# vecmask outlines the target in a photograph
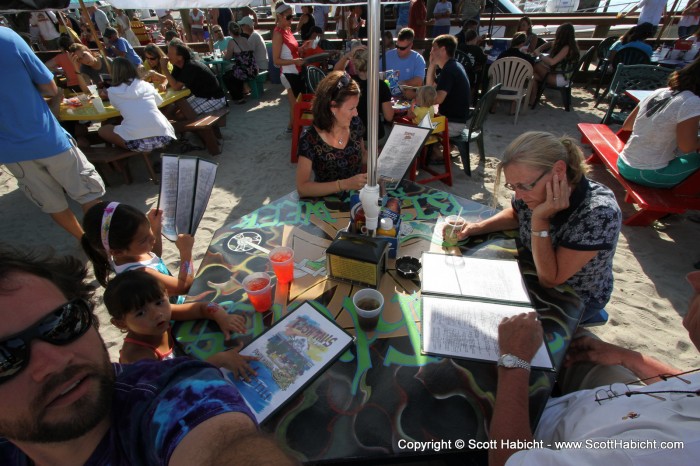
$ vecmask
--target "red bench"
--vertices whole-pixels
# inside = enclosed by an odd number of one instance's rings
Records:
[[[582,143],[590,145],[594,153],[588,157],[587,163],[603,163],[612,174],[625,189],[626,193],[625,202],[636,204],[640,210],[635,214],[626,219],[623,223],[632,226],[646,226],[670,213],[683,213],[688,210],[700,210],[700,171],[696,172],[674,188],[655,188],[643,186],[632,182],[622,177],[617,169],[617,162],[619,154],[625,145],[625,141],[604,124],[579,123],[578,128],[582,135]]]

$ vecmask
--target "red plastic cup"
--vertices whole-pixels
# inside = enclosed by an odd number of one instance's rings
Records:
[[[272,305],[272,296],[271,277],[266,273],[262,272],[258,272],[249,275],[244,279],[242,283],[250,301],[257,312],[264,312],[270,309]]]
[[[288,283],[293,280],[294,272],[294,251],[288,247],[277,247],[270,251],[269,256],[274,272],[277,277],[278,283]]]

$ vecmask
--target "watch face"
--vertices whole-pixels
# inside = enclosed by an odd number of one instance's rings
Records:
[[[512,355],[508,354],[504,355],[502,361],[504,366],[507,367],[515,367],[516,362],[514,357]]]

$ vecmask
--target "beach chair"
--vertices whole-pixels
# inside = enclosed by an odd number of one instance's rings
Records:
[[[463,165],[463,168],[467,176],[471,176],[470,160],[469,143],[476,140],[480,156],[479,163],[485,160],[484,133],[483,125],[496,98],[501,87],[501,84],[497,84],[484,94],[471,111],[471,118],[468,129],[465,129],[459,136],[451,138],[450,141],[458,148]]]
[[[514,119],[514,125],[517,124],[518,117],[523,100],[526,106],[534,86],[534,74],[532,65],[523,59],[512,57],[507,57],[495,61],[489,69],[488,73],[490,86],[501,84],[500,90],[496,96],[496,100],[516,101],[516,109]]]
[[[647,65],[651,63],[650,58],[647,54],[639,49],[633,47],[629,47],[621,50],[615,54],[612,63],[613,72],[616,72],[618,64],[630,65],[645,64]],[[603,70],[593,97],[596,99],[595,108],[599,105],[606,96],[609,91],[609,85],[600,96],[600,92],[605,74],[604,72],[607,66]]]
[[[318,84],[326,75],[323,70],[315,66],[306,66],[306,72],[307,90],[311,93],[315,93],[315,89]]]
[[[610,47],[620,38],[617,36],[612,36],[606,38],[600,42],[596,48],[596,53],[597,65],[593,74],[587,82],[585,86],[586,88],[591,85],[594,78],[598,77],[598,87],[601,83],[609,64],[608,58]],[[601,73],[601,67],[603,71]]]
[[[619,64],[609,88],[610,103],[607,111],[600,123],[607,124],[612,120],[619,124],[623,123],[628,114],[620,112],[614,115],[615,108],[619,105],[623,108],[633,108],[636,104],[632,99],[624,95],[626,90],[630,89],[639,90],[654,90],[666,86],[670,74],[673,70],[669,68],[651,65],[631,65],[627,66]]]
[[[560,91],[562,97],[563,107],[567,112],[571,110],[571,88],[573,84],[573,79],[576,72],[580,71],[582,67],[586,62],[590,62],[590,58],[595,50],[595,46],[591,46],[578,60],[571,60],[563,64],[560,70],[556,70],[549,72],[539,84],[537,97],[532,105],[533,110],[540,100],[546,88],[556,89]],[[551,74],[561,74],[568,77],[567,83],[563,86],[551,85],[547,83],[547,77]]]

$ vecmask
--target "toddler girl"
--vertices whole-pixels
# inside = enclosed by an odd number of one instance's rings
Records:
[[[423,86],[417,89],[415,100],[412,105],[409,115],[411,117],[414,124],[419,124],[426,114],[430,115],[431,121],[434,117],[434,105],[437,94],[435,86]]]
[[[229,318],[231,329],[239,333],[246,333],[245,317],[237,315],[228,316],[222,307],[214,303],[197,302],[182,304],[170,304],[164,284],[143,269],[127,271],[110,280],[104,294],[104,301],[111,318],[111,323],[127,334],[120,352],[120,363],[131,363],[144,359],[163,360],[185,355],[182,349],[173,338],[169,320],[186,320],[210,318],[213,313],[222,313]],[[256,358],[240,355],[237,350],[229,350],[211,356],[206,362],[231,370],[236,377],[241,377],[248,380],[249,375],[257,375],[247,362]],[[230,335],[225,331],[226,339]]]

